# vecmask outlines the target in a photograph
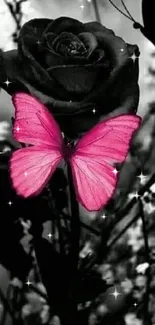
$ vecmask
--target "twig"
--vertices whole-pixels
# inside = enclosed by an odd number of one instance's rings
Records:
[[[126,206],[123,210],[121,210],[115,211],[115,220],[113,220],[110,226],[111,231],[113,230],[117,223],[118,223],[123,219],[125,215],[129,213],[129,212],[135,204],[137,204],[140,199],[141,195],[142,197],[146,191],[151,187],[154,182],[155,184],[155,174],[153,174],[145,185],[138,191],[139,199],[133,198]]]
[[[137,213],[135,217],[134,215],[134,217],[121,231],[110,243],[107,247],[107,250],[110,250],[112,247],[121,237],[132,225],[136,220],[137,222],[137,220],[140,216],[139,212],[138,215]]]
[[[142,220],[142,224],[144,240],[145,250],[145,259],[149,266],[147,270],[147,286],[145,300],[145,305],[144,303],[145,309],[145,318],[146,324],[151,325],[152,325],[151,316],[150,318],[149,311],[149,304],[150,286],[151,279],[150,266],[150,256],[149,251],[148,234],[147,227],[145,217],[142,200],[140,198],[139,205],[140,215]]]
[[[89,231],[93,234],[97,236],[100,236],[101,234],[101,232],[96,229],[95,229],[81,221],[80,222],[80,226]],[[71,217],[65,213],[64,212],[60,213],[64,216],[64,220],[65,219],[71,220]]]
[[[23,2],[28,1],[26,0],[12,0],[12,3],[11,3],[6,0],[4,0],[16,24],[16,31],[12,34],[13,40],[16,44],[17,43],[18,35],[21,28],[22,18],[23,14],[22,13],[21,6]]]
[[[92,0],[93,5],[94,9],[97,22],[101,23],[101,18],[100,17],[99,10],[97,2],[97,0]]]
[[[2,290],[1,289],[0,287],[0,299],[2,302],[6,311],[9,313],[12,318],[14,324],[16,324],[16,318],[11,308],[11,307],[8,302],[5,296],[4,295]]]
[[[30,290],[31,289],[39,295],[44,299],[45,299],[48,304],[48,296],[44,293],[38,288],[33,284],[30,283],[29,286]]]

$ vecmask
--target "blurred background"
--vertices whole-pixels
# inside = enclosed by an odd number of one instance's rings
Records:
[[[112,319],[105,320],[107,314],[113,315],[119,312],[123,313],[121,319],[118,317],[117,325],[145,325],[142,302],[147,290],[147,281],[148,277],[145,273],[148,267],[147,260],[144,251],[145,242],[143,236],[143,224],[142,220],[136,217],[135,222],[131,222],[131,228],[127,223],[134,218],[137,212],[128,210],[125,214],[121,224],[114,229],[113,237],[109,240],[109,247],[114,244],[113,239],[120,238],[105,263],[103,263],[98,267],[98,271],[104,280],[111,284],[116,284],[115,288],[121,292],[120,297],[116,304],[112,296],[102,295],[95,302],[90,313],[89,320],[89,325],[101,324],[104,319],[104,325],[112,324]],[[154,143],[154,139],[151,133],[155,125],[154,109],[155,105],[155,47],[137,30],[133,29],[132,22],[119,13],[107,0],[97,0],[97,2],[101,23],[114,31],[116,35],[121,36],[127,42],[131,44],[138,44],[140,51],[140,74],[139,78],[140,92],[140,101],[138,110],[138,114],[142,116],[145,122],[137,141],[141,148],[140,158],[142,158],[142,162],[146,161],[147,150],[152,138],[152,143]],[[96,20],[96,16],[93,3],[93,0],[27,0],[23,1],[7,0],[0,0],[0,47],[3,51],[7,51],[16,48],[13,36],[16,30],[16,23],[10,9],[10,3],[15,10],[16,2],[20,3],[21,13],[20,22],[21,26],[27,21],[33,18],[56,18],[62,16],[68,16],[86,22]],[[25,324],[31,324],[35,325],[42,324],[47,324],[60,325],[59,320],[55,315],[49,323],[49,311],[44,299],[37,295],[36,291],[26,293],[24,303],[20,309]],[[11,124],[11,118],[14,113],[10,97],[4,90],[0,90],[0,142],[10,138]],[[144,199],[144,212],[150,219],[149,227],[153,227],[149,237],[149,243],[152,249],[152,254],[155,254],[155,235],[153,219],[155,212],[155,188],[153,180],[152,187],[148,187],[143,191]],[[135,160],[130,157],[128,161],[128,165],[122,172],[122,182],[126,180],[124,196],[128,191],[141,163],[135,164]],[[87,234],[86,239],[80,254],[80,258],[83,259],[88,255],[92,255],[98,246],[98,242],[93,239],[95,238]],[[135,20],[142,24],[141,9],[141,0],[126,0],[125,3]],[[0,287],[5,294],[7,291],[10,273],[0,264]],[[154,166],[154,153],[153,150],[146,167],[150,176],[153,173],[152,166]],[[152,317],[152,325],[155,320],[154,308],[155,301],[151,292],[149,311]],[[25,232],[23,238],[23,245],[28,246],[27,236],[29,225],[22,221],[22,225]],[[19,280],[15,278],[12,283],[14,287],[20,289],[21,284]],[[123,293],[128,305],[129,301],[132,307],[124,311],[124,298]],[[40,292],[45,293],[45,289],[40,282],[37,287]],[[3,318],[3,324],[8,325],[12,324],[11,318],[6,318],[6,322]],[[120,0],[113,0],[118,7],[122,8]],[[38,322],[33,317],[34,314],[41,315]],[[155,280],[153,277],[152,282],[152,290],[155,290]],[[128,229],[123,236],[119,237],[124,228]],[[96,228],[100,227],[98,220],[94,223]],[[0,306],[0,316],[3,311],[3,303]],[[91,223],[95,222],[92,215]],[[136,274],[136,267],[139,267]],[[130,176],[128,172],[130,166]],[[104,217],[101,222],[105,222]],[[79,308],[83,309],[82,304]],[[137,305],[141,306],[136,309]],[[138,186],[137,183],[133,186]],[[109,291],[110,294],[114,291]]]

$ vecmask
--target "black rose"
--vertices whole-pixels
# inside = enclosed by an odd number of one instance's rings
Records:
[[[59,123],[63,132],[70,137],[74,138],[89,129],[101,119],[103,119],[109,115],[115,115],[130,112],[136,112],[139,99],[138,74],[138,58],[134,61],[131,59],[133,52],[137,57],[139,53],[138,46],[126,44],[121,38],[116,36],[114,32],[96,22],[82,23],[77,20],[65,17],[61,17],[55,20],[45,19],[34,19],[26,23],[21,30],[18,41],[18,49],[6,52],[1,52],[1,75],[0,79],[2,87],[8,91],[11,95],[17,91],[24,91],[30,93],[40,99],[51,111]],[[3,82],[8,79],[11,83],[8,86]]]

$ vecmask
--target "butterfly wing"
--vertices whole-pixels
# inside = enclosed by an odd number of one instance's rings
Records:
[[[16,141],[21,142],[28,144],[35,145],[45,145],[45,146],[53,144],[54,147],[59,146],[60,147],[62,143],[62,139],[61,132],[58,125],[46,107],[37,99],[26,93],[19,92],[15,94],[12,98],[13,103],[15,107],[15,121],[13,129],[13,135]]]
[[[60,151],[56,150],[50,151],[48,147],[42,146],[34,146],[21,149],[14,152],[10,160],[10,174],[13,186],[18,194],[26,198],[30,196],[35,196],[39,194],[43,189],[48,182],[55,170],[62,157]]]
[[[76,190],[77,198],[82,205],[89,211],[96,211],[101,209],[109,200],[112,196],[115,189],[118,177],[115,172],[114,163],[124,161],[127,155],[132,137],[134,132],[140,125],[140,117],[133,115],[121,115],[101,122],[93,128],[84,136],[79,140],[71,157],[70,162],[72,169],[73,178]]]
[[[26,148],[20,149],[14,152],[10,160],[10,174],[13,186],[18,194],[24,197],[27,197],[39,194],[47,183],[54,172],[58,164],[62,157],[62,149],[63,139],[58,125],[46,107],[35,98],[30,95],[23,93],[16,93],[13,97],[13,101],[15,108],[15,121],[13,131],[14,137],[17,141],[32,145]]]

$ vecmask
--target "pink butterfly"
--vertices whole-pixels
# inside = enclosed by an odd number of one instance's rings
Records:
[[[71,167],[77,199],[87,210],[92,211],[98,210],[106,204],[112,196],[115,189],[118,177],[113,166],[114,162],[123,162],[127,156],[130,143],[134,131],[139,127],[141,119],[137,116],[133,115],[121,115],[101,122],[95,126],[78,141],[72,149],[64,144],[64,141],[58,125],[46,107],[35,98],[30,95],[23,93],[17,93],[12,98],[15,109],[15,121],[13,130],[13,134],[16,141],[31,145],[14,152],[10,160],[10,169],[13,186],[18,194],[26,198],[30,196],[35,196],[39,194],[46,185],[53,174],[59,163],[62,159],[67,160]]]

